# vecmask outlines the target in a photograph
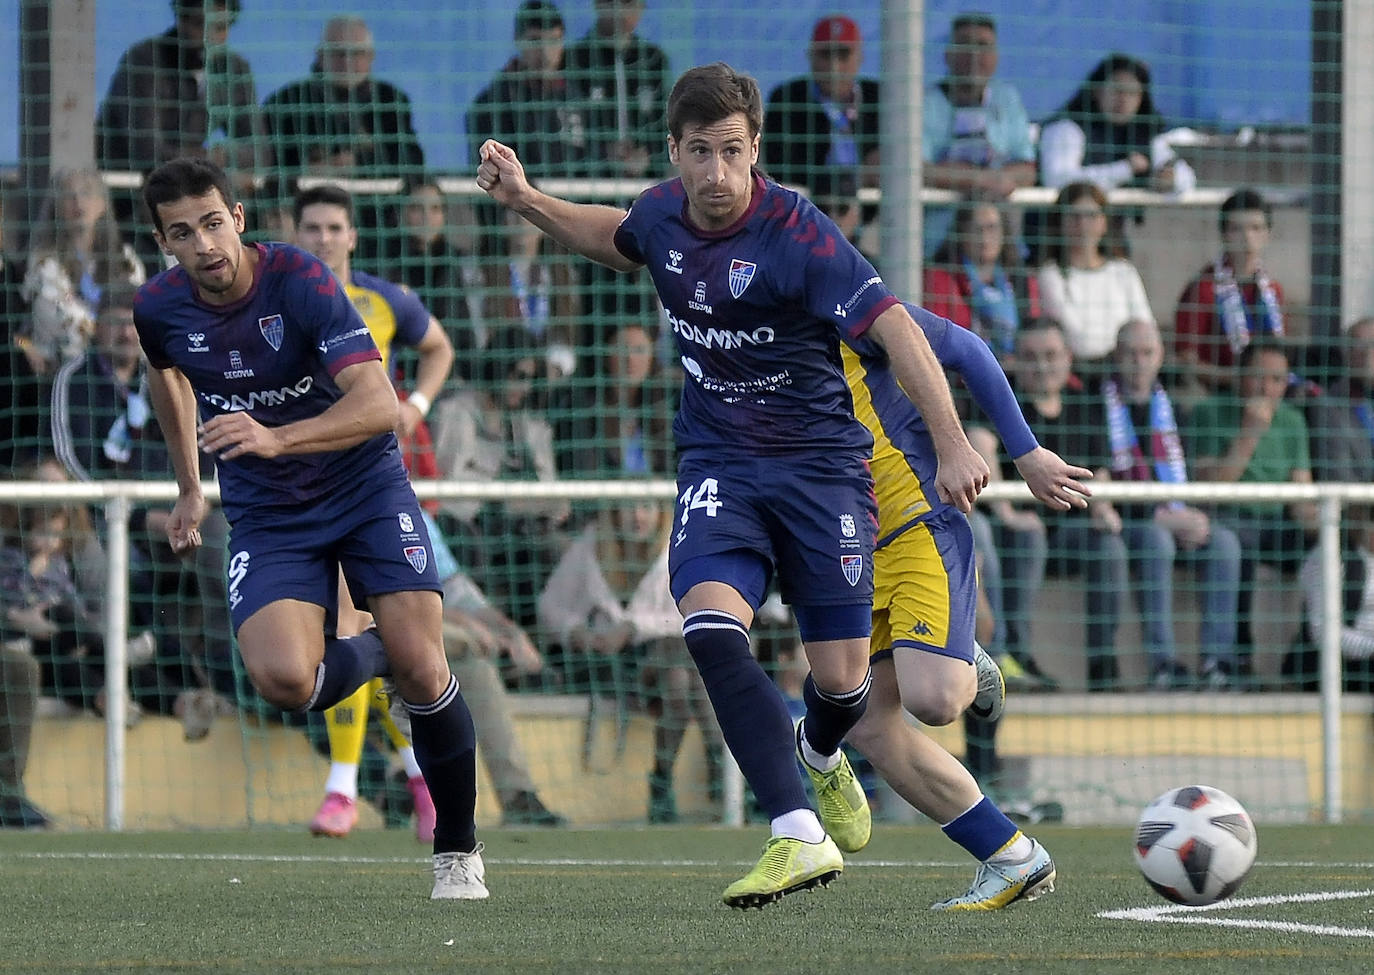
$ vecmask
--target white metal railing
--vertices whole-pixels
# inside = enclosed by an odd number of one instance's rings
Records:
[[[1320,706],[1322,730],[1323,819],[1336,824],[1342,819],[1342,778],[1340,724],[1342,696],[1340,546],[1339,530],[1343,505],[1353,503],[1374,504],[1374,484],[1169,484],[1120,482],[1095,485],[1093,495],[1107,500],[1141,502],[1179,500],[1193,502],[1318,501],[1320,512],[1319,540],[1324,600],[1321,612],[1325,622],[1320,653]],[[176,483],[121,481],[58,483],[28,481],[0,483],[0,502],[52,501],[99,502],[105,504],[108,589],[105,632],[107,699],[106,713],[105,826],[111,830],[122,830],[124,817],[125,722],[129,547],[128,520],[133,502],[172,501],[177,495]],[[670,500],[676,498],[676,485],[670,480],[627,481],[479,482],[419,480],[414,485],[420,498],[504,500],[516,497],[580,500],[647,498]],[[1030,498],[1023,483],[1009,482],[992,485],[983,494],[985,500]],[[206,498],[218,499],[216,485],[206,484]]]

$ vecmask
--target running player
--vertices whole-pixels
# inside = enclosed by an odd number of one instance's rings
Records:
[[[181,158],[161,165],[145,181],[144,198],[160,247],[179,262],[140,288],[134,318],[149,365],[150,392],[180,489],[166,529],[173,550],[186,552],[201,544],[198,527],[208,509],[199,478],[197,447],[217,456],[223,510],[230,525],[229,602],[244,667],[263,698],[284,709],[324,711],[374,677],[391,674],[411,716],[416,754],[436,806],[433,899],[488,897],[475,829],[475,740],[472,720],[443,655],[440,589],[419,507],[397,452],[397,398],[374,341],[334,275],[317,259],[286,243],[243,245],[244,214],[222,170],[203,159]],[[333,606],[340,567],[355,598],[366,602],[378,628],[348,639],[326,638],[326,607]]]
[[[679,451],[677,523],[670,550],[670,586],[684,620],[684,635],[732,752],[770,820],[772,835],[757,866],[723,893],[727,905],[762,906],[796,890],[827,884],[844,869],[840,848],[861,849],[871,832],[867,802],[838,746],[865,709],[870,685],[868,654],[877,512],[867,463],[873,438],[856,419],[838,350],[842,339],[864,335],[887,351],[895,373],[921,410],[940,458],[935,487],[946,502],[968,511],[987,480],[988,468],[965,438],[943,373],[909,314],[838,228],[811,203],[756,171],[763,104],[756,82],[720,62],[686,71],[669,94],[667,149],[680,176],[646,190],[629,211],[557,200],[531,187],[513,150],[490,139],[481,146],[477,186],[574,251],[623,272],[647,266],[674,331],[687,379],[673,430]],[[795,745],[816,785],[821,815],[817,820],[793,761],[793,730],[783,698],[750,653],[749,628],[775,569],[783,598],[792,603],[812,673],[803,692],[808,711],[796,729]]]
[[[324,184],[301,191],[294,199],[295,244],[323,261],[340,281],[378,346],[384,368],[390,373],[390,355],[393,344],[416,349],[418,357],[414,387],[401,404],[400,436],[409,437],[428,412],[449,374],[454,357],[453,348],[443,328],[410,289],[352,268],[352,256],[358,241],[352,196],[340,187]],[[324,714],[331,762],[322,802],[308,827],[317,836],[345,837],[357,822],[358,773],[370,710],[375,710],[388,737],[405,767],[407,788],[414,802],[416,834],[423,843],[433,840],[434,816],[432,801],[410,745],[408,723],[398,708],[399,721],[393,718],[382,680],[376,677]]]
[[[843,349],[847,377],[853,392],[857,417],[872,431],[875,443],[872,462],[879,512],[871,652],[873,682],[869,706],[848,737],[904,800],[936,822],[982,864],[968,894],[933,905],[940,910],[992,910],[1053,891],[1055,866],[1044,846],[1023,834],[980,789],[975,779],[957,759],[904,719],[904,709],[924,724],[939,726],[953,722],[985,688],[999,708],[1002,682],[995,663],[974,642],[976,583],[973,538],[966,514],[942,501],[934,487],[936,454],[921,414],[902,393],[880,347],[861,340]],[[995,428],[1034,496],[1056,509],[1084,506],[1091,471],[1066,464],[1057,454],[1039,446],[994,355],[975,334],[912,304],[907,306],[941,364],[959,375]]]

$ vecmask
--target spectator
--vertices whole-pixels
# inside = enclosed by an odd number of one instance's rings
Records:
[[[61,364],[81,357],[93,332],[96,312],[103,289],[117,283],[140,285],[147,275],[132,248],[122,242],[114,220],[109,195],[97,171],[86,169],[56,171],[31,235],[28,264],[21,292],[32,308],[29,326],[22,334],[32,369],[49,377]]]
[[[1195,468],[1199,480],[1226,483],[1309,483],[1313,480],[1307,424],[1299,408],[1283,400],[1289,383],[1290,363],[1286,349],[1270,336],[1255,336],[1239,355],[1240,381],[1235,391],[1220,393],[1198,403],[1191,419],[1191,453],[1196,457]],[[1250,674],[1254,640],[1252,625],[1253,593],[1257,564],[1263,562],[1290,573],[1298,570],[1317,522],[1315,503],[1248,502],[1231,505],[1221,519],[1232,526],[1240,540],[1242,549],[1236,669],[1232,671],[1222,663],[1206,676],[1215,683],[1227,683]]]
[[[249,62],[227,47],[229,30],[241,10],[240,0],[171,0],[175,24],[162,34],[140,41],[122,55],[96,119],[96,152],[100,169],[144,173],[177,156],[209,156],[232,173],[236,184],[246,189],[259,168],[270,161],[262,150],[264,130]],[[119,215],[121,221],[133,219],[132,200]]]
[[[516,149],[531,178],[586,176],[592,161],[592,144],[587,113],[575,80],[569,76],[565,60],[563,16],[551,0],[524,0],[516,13],[514,33],[517,52],[473,102],[466,116],[473,159],[479,159],[478,147],[490,136]]]
[[[7,643],[0,645],[0,829],[44,829],[53,825],[50,817],[27,797],[23,784],[39,693],[39,664],[27,649],[19,649]]]
[[[668,478],[674,469],[671,426],[676,407],[676,382],[664,373],[654,355],[655,341],[649,328],[638,322],[624,322],[611,332],[593,382],[578,387],[562,415],[556,438],[561,457],[560,468],[568,475],[594,478],[649,477]]]
[[[947,76],[927,90],[923,110],[923,181],[927,187],[951,190],[965,196],[997,201],[1007,199],[1016,189],[1035,184],[1035,154],[1028,117],[1017,89],[1009,83],[994,78],[999,58],[996,22],[985,13],[965,13],[955,16],[945,54]],[[928,207],[925,214],[923,252],[929,257],[946,237],[954,215],[948,208]]]
[[[688,724],[695,717],[706,741],[707,766],[718,790],[723,744],[720,731],[681,631],[681,619],[669,590],[667,553],[673,525],[672,512],[649,500],[602,510],[565,553],[545,585],[538,602],[540,627],[567,650],[610,655],[629,653],[642,659],[642,672],[662,702],[655,722],[653,767],[649,777],[649,821],[661,823],[677,821],[677,812],[673,789],[673,770]]]
[[[448,213],[444,196],[437,182],[426,178],[408,180],[405,198],[398,207],[400,232],[388,238],[387,255],[391,276],[412,290],[442,325],[457,353],[455,365],[464,379],[472,379],[477,340],[466,298],[462,264],[466,256],[459,252],[447,234]]]
[[[382,178],[414,175],[424,166],[424,155],[413,126],[409,97],[397,87],[372,75],[375,52],[373,36],[365,21],[356,16],[335,16],[326,22],[309,77],[287,84],[267,98],[262,110],[277,152],[277,164],[287,177],[303,174]]]
[[[782,83],[769,94],[764,116],[763,164],[771,176],[780,182],[806,188],[813,201],[827,197],[854,198],[866,174],[876,174],[879,143],[879,86],[876,80],[858,77],[863,54],[861,33],[855,20],[839,14],[819,19],[814,26],[808,51],[809,73]]]
[[[594,0],[595,21],[586,35],[566,48],[566,77],[585,98],[590,171],[593,176],[647,178],[667,168],[663,138],[667,96],[671,83],[668,58],[663,50],[635,33],[644,12],[645,0]]]
[[[1371,402],[1374,398],[1374,316],[1355,321],[1345,332],[1344,373],[1331,384],[1326,393],[1309,405],[1307,415],[1314,479],[1321,482],[1374,483],[1374,415],[1371,411]]]
[[[1021,321],[1040,316],[1038,280],[1025,272],[1009,223],[1007,211],[992,201],[968,200],[959,205],[950,236],[925,269],[923,293],[924,306],[937,315],[945,317],[979,335],[1004,363],[1014,351],[1015,335]]]
[[[1094,691],[1114,689],[1119,681],[1115,645],[1121,599],[1127,584],[1127,554],[1120,532],[1120,517],[1110,505],[1100,500],[1090,500],[1086,512],[1077,508],[1063,513],[1047,509],[1039,512],[1046,525],[1050,573],[1082,573],[1085,579],[1088,690]],[[1014,368],[1017,392],[1025,417],[1044,448],[1094,468],[1099,481],[1110,476],[1101,460],[1110,455],[1104,434],[1105,421],[1099,400],[1085,394],[1073,373],[1073,356],[1063,328],[1052,320],[1040,319],[1023,325],[1018,334]],[[1028,585],[1037,582],[1032,573],[1006,568],[1023,554],[1009,544],[999,545],[1004,573],[1004,601],[1010,590],[1015,607],[1029,606],[1036,594]],[[1010,478],[1015,470],[1003,462],[1003,475]]]
[[[1078,182],[1091,182],[1103,191],[1128,186],[1146,187],[1161,192],[1187,192],[1195,187],[1196,177],[1191,167],[1174,152],[1165,135],[1167,125],[1152,101],[1149,68],[1143,61],[1117,52],[1101,60],[1078,91],[1042,128],[1039,145],[1041,183],[1056,190]]]
[[[1177,501],[1154,504],[1123,504],[1115,506],[1138,583],[1136,587],[1146,651],[1150,652],[1150,686],[1161,691],[1182,686],[1189,673],[1177,659],[1173,627],[1173,570],[1176,562],[1189,562],[1199,575],[1202,617],[1200,622],[1201,670],[1207,676],[1234,670],[1238,590],[1241,568],[1241,547],[1234,531],[1196,507]],[[1115,371],[1102,385],[1113,480],[1182,483],[1189,477],[1171,398],[1158,377],[1166,355],[1157,325],[1138,319],[1123,326],[1116,340]]]
[[[559,477],[553,428],[544,412],[545,372],[539,350],[526,330],[505,327],[493,336],[484,354],[479,379],[437,402],[431,423],[436,461],[442,479],[470,481],[525,480],[553,480]],[[460,562],[487,581],[488,592],[508,601],[507,613],[523,626],[534,625],[534,600],[563,548],[560,536],[572,510],[566,500],[516,499],[485,503],[467,500],[441,501],[440,522],[449,538],[460,546]]]
[[[1124,322],[1135,320],[1155,321],[1139,272],[1125,256],[1125,248],[1115,234],[1109,233],[1108,206],[1104,192],[1092,182],[1075,182],[1061,188],[1050,216],[1044,259],[1037,273],[1043,312],[1062,325],[1076,364],[1082,372],[1100,371],[1113,350],[1117,332]]]
[[[1346,526],[1342,534],[1341,569],[1341,611],[1339,640],[1345,691],[1366,694],[1374,692],[1374,606],[1368,581],[1374,577],[1374,513],[1368,506],[1353,506],[1346,509]],[[1303,562],[1300,573],[1305,599],[1304,629],[1299,643],[1284,659],[1283,673],[1297,682],[1300,689],[1314,691],[1320,688],[1320,656],[1325,630],[1324,604],[1325,596],[1320,549],[1314,548]]]
[[[573,265],[567,251],[523,217],[509,210],[493,215],[494,224],[481,234],[482,276],[487,288],[482,316],[491,342],[493,332],[518,330],[526,333],[532,346],[542,353],[541,373],[554,380],[566,378],[577,372],[576,352],[590,344],[580,338],[577,284],[581,270]],[[620,314],[611,308],[606,315]]]
[[[1262,263],[1272,228],[1272,208],[1257,191],[1243,187],[1230,195],[1221,205],[1219,225],[1223,253],[1187,285],[1179,300],[1175,322],[1175,352],[1188,386],[1203,394],[1232,391],[1238,380],[1236,365],[1239,354],[1255,335],[1285,336],[1284,294],[1281,286],[1268,275]]]
[[[41,380],[25,347],[30,343],[22,335],[28,321],[28,308],[21,291],[23,270],[13,251],[5,248],[4,192],[0,192],[0,396],[9,405],[0,421],[0,478],[13,478],[16,467],[24,465],[38,449],[39,441]]]
[[[163,479],[168,461],[165,444],[149,403],[145,367],[133,321],[134,288],[116,284],[103,292],[93,341],[83,357],[66,362],[53,379],[50,418],[52,446],[66,476],[78,481]],[[165,524],[171,509],[164,504],[136,505],[130,522],[131,612],[135,625],[154,629],[164,654],[166,686],[154,687],[160,710],[175,710],[175,696],[184,687],[202,683],[231,698],[237,694],[230,640],[224,562],[229,527],[217,509],[207,516],[201,532],[211,542],[186,561],[174,555],[165,540]],[[210,458],[201,458],[206,472],[213,469]],[[188,666],[195,676],[181,673]]]

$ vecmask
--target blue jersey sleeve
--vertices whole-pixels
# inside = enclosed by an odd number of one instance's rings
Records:
[[[647,208],[639,205],[646,198],[642,195],[631,208],[617,227],[613,240],[615,248],[626,258],[639,264],[646,263],[640,240],[642,220],[641,215]]]
[[[906,308],[923,331],[936,357],[942,366],[955,372],[962,377],[974,400],[992,422],[1010,456],[1015,459],[1035,449],[1039,445],[1025,419],[1004,371],[986,344],[974,333],[920,307],[907,303]]]
[[[291,271],[292,285],[289,293],[296,317],[309,332],[331,378],[350,365],[369,360],[381,360],[381,355],[366,325],[348,297],[345,289],[329,268],[312,256],[303,254],[305,259]]]
[[[431,315],[416,293],[408,287],[390,282],[383,282],[385,287],[382,291],[392,309],[396,323],[396,343],[412,348],[418,346],[428,331]]]
[[[165,328],[158,321],[158,310],[161,299],[168,287],[168,280],[174,272],[185,275],[179,267],[156,276],[139,288],[135,296],[133,309],[135,326],[143,352],[151,367],[160,370],[171,368],[174,364],[165,347]]]
[[[863,333],[881,313],[897,301],[871,264],[843,234],[830,218],[809,202],[803,201],[788,221],[796,261],[792,264],[794,280],[800,287],[803,305],[810,314],[835,325],[843,336],[853,338]]]

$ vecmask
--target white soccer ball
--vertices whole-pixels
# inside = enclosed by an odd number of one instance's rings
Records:
[[[1160,895],[1178,904],[1208,905],[1234,895],[1252,867],[1257,853],[1257,838],[1252,819],[1239,802],[1221,790],[1206,786],[1187,786],[1168,791],[1151,802],[1141,814],[1135,832],[1134,857],[1147,882]]]

